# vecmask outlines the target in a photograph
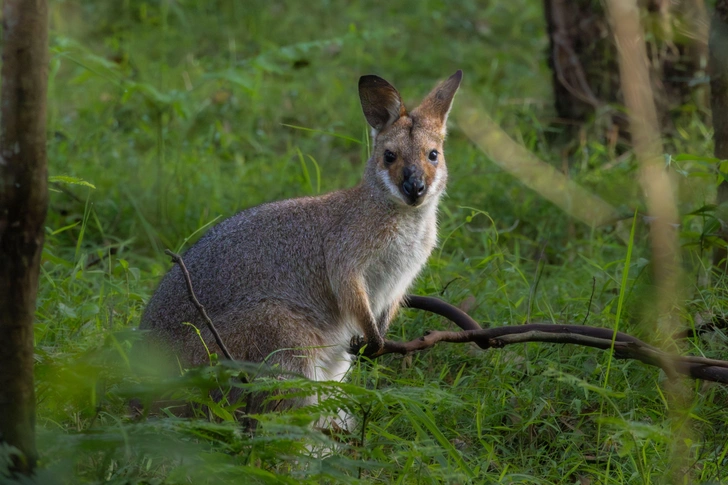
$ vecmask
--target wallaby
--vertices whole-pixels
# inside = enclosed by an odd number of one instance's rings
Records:
[[[396,88],[374,74],[360,77],[359,93],[364,116],[372,128],[373,148],[359,186],[316,197],[304,197],[265,204],[242,211],[214,227],[186,252],[183,258],[200,301],[235,359],[281,365],[282,369],[316,380],[342,380],[351,363],[352,355],[363,349],[365,355],[376,355],[383,345],[385,333],[412,282],[425,264],[437,240],[437,206],[446,185],[447,173],[443,148],[448,114],[463,73],[458,71],[432,91],[417,108],[408,113]],[[208,355],[193,328],[182,323],[189,322],[199,329],[211,352],[220,352],[207,327],[190,300],[180,266],[174,266],[161,282],[142,315],[141,328],[150,330],[154,340],[168,347],[188,366],[206,363]]]

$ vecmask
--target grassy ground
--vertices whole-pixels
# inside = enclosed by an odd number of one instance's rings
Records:
[[[682,404],[668,397],[670,386],[661,372],[635,362],[613,361],[597,350],[534,344],[484,352],[468,345],[444,345],[407,358],[389,357],[356,366],[345,384],[286,383],[305,392],[327,392],[335,396],[319,407],[263,417],[255,438],[243,434],[230,409],[210,403],[206,390],[225,383],[233,371],[219,366],[161,382],[133,371],[129,353],[143,305],[170,264],[162,249],[181,250],[221,218],[265,201],[329,191],[357,183],[367,154],[367,131],[355,89],[358,75],[377,72],[399,87],[406,101],[417,102],[437,80],[463,68],[465,88],[509,134],[542,159],[562,169],[564,145],[553,115],[541,3],[527,0],[500,2],[399,0],[387,2],[308,2],[204,0],[100,2],[52,1],[52,53],[49,98],[49,163],[53,184],[36,324],[38,423],[42,483],[650,483],[728,483],[728,394],[723,386],[689,382]],[[570,177],[624,211],[625,222],[593,230],[578,223],[492,163],[453,122],[447,147],[451,184],[441,212],[441,242],[413,292],[444,297],[490,327],[532,321],[582,323],[613,327],[650,339],[653,320],[647,228],[638,222],[631,259],[626,260],[632,211],[643,208],[636,182],[636,162],[628,154],[616,164],[598,126],[570,145]],[[710,134],[698,110],[686,107],[668,146],[671,154],[690,153],[678,160],[686,279],[681,315],[688,327],[724,318],[725,284],[706,284],[705,217],[687,215],[712,200],[715,177],[702,177],[700,157],[711,154]],[[157,396],[162,392],[211,406],[208,417],[131,419],[127,398]],[[342,406],[357,416],[356,437],[336,446],[308,424]],[[447,323],[417,311],[402,311],[388,337],[408,340]],[[727,359],[725,332],[718,330],[685,342],[686,351]]]

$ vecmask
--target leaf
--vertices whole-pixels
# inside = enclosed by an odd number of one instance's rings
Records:
[[[721,227],[721,224],[719,220],[715,218],[709,218],[705,223],[703,227],[702,234],[703,236],[708,235],[712,235],[717,234]]]
[[[71,229],[81,223],[78,221],[71,224],[55,230],[50,230],[48,227],[50,235],[54,236],[63,232],[67,230]]]
[[[203,77],[204,79],[223,80],[227,81],[241,88],[249,93],[253,93],[255,90],[255,82],[251,75],[247,76],[243,73],[231,69],[229,70],[206,73]]]
[[[680,154],[671,156],[671,160],[678,161],[692,161],[711,164],[715,164],[721,161],[721,160],[715,157],[707,156],[702,156],[691,154]]]
[[[410,422],[418,428],[417,423],[421,423],[430,431],[437,441],[447,452],[453,460],[457,463],[459,468],[471,478],[474,478],[474,473],[463,459],[461,454],[444,435],[439,428],[430,414],[425,412],[416,403],[409,403],[406,408],[413,417]]]
[[[362,144],[361,141],[349,136],[338,134],[334,132],[327,131],[315,129],[294,125],[282,123],[281,126],[283,126],[294,129],[315,133],[332,136],[338,138],[353,142],[357,144]]]
[[[719,207],[715,204],[706,204],[699,208],[686,214],[687,215],[698,215],[713,212]]]
[[[58,305],[58,309],[62,315],[68,318],[74,319],[78,316],[74,308],[68,306],[63,303],[59,303]]]
[[[131,268],[129,268],[129,273],[131,274],[135,281],[139,281],[141,276],[141,272],[140,272],[139,268],[133,267]]]
[[[49,176],[48,181],[51,183],[60,183],[72,185],[79,185],[89,187],[89,188],[96,189],[94,185],[82,179],[75,177],[59,175],[57,176]]]

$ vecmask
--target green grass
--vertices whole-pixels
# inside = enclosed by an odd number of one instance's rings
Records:
[[[367,155],[367,129],[359,105],[355,82],[361,74],[376,73],[395,83],[411,106],[438,81],[460,68],[465,72],[464,89],[479,97],[489,114],[512,136],[539,157],[561,168],[563,149],[554,124],[541,4],[533,1],[448,3],[440,1],[343,2],[215,1],[53,1],[49,101],[49,171],[55,177],[48,220],[35,331],[40,483],[631,483],[723,483],[728,481],[728,393],[724,386],[690,382],[693,393],[683,409],[670,409],[665,378],[658,370],[585,348],[535,344],[483,351],[469,345],[442,345],[407,358],[392,356],[355,366],[345,384],[261,379],[247,386],[283,388],[302,393],[325,392],[333,396],[316,407],[262,416],[256,436],[244,434],[231,406],[211,402],[207,391],[226,385],[241,370],[217,365],[168,380],[140,370],[130,353],[143,305],[170,264],[163,249],[182,250],[223,217],[266,201],[330,191],[357,183]],[[638,216],[633,243],[627,244],[634,209],[644,210],[636,180],[637,163],[629,155],[614,167],[598,126],[588,127],[584,141],[571,143],[570,177],[624,211],[625,221],[595,230],[581,225],[498,168],[452,124],[446,150],[451,182],[441,210],[440,243],[413,292],[440,296],[461,306],[484,325],[499,326],[534,321],[581,323],[590,309],[588,324],[609,327],[650,339],[652,289],[647,228]],[[725,318],[726,284],[708,284],[707,271],[710,211],[687,215],[713,200],[716,183],[700,158],[711,154],[710,132],[696,109],[686,109],[667,145],[676,162],[680,183],[686,302],[681,314],[688,327]],[[131,396],[149,400],[164,395],[199,403],[194,419],[165,415],[133,419],[126,404]],[[310,427],[315,419],[344,407],[358,418],[354,436],[338,444]],[[448,323],[428,314],[405,309],[390,330],[389,338],[411,339]],[[728,359],[724,329],[685,341],[686,351]],[[672,469],[677,457],[684,460],[685,469]]]

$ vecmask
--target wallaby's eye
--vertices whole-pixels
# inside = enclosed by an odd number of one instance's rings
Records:
[[[431,162],[436,163],[437,163],[438,159],[438,154],[439,154],[437,150],[431,150],[429,153],[428,158]]]
[[[396,160],[397,156],[396,154],[388,150],[385,150],[384,155],[384,159],[387,164],[391,164],[392,163]]]

